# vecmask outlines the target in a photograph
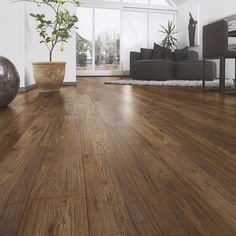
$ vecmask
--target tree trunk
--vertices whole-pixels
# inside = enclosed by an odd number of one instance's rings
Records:
[[[50,56],[49,61],[52,62],[52,50],[50,50]]]

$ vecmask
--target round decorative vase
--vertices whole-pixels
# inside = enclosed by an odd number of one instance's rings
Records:
[[[13,63],[8,59],[0,56],[0,107],[6,107],[13,101],[16,96],[19,89],[20,82],[20,78],[18,73]]]
[[[41,93],[42,92],[50,92],[59,91],[64,79],[65,75],[65,67],[66,63],[64,62],[34,62],[33,65],[33,72],[35,81]]]

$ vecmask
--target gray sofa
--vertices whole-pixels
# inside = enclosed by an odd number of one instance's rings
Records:
[[[140,80],[202,80],[203,70],[203,62],[198,60],[198,53],[187,48],[175,50],[173,54],[173,59],[163,60],[157,60],[152,58],[153,49],[143,49],[142,47],[141,52],[130,52],[130,74],[133,79]],[[216,65],[214,62],[206,61],[205,74],[206,80],[211,81],[216,78]]]

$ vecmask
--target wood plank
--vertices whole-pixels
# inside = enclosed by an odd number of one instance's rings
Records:
[[[97,154],[112,153],[114,152],[114,145],[110,140],[108,134],[105,130],[105,126],[94,105],[89,96],[82,95],[81,97],[79,94],[78,99],[79,103],[77,108],[81,111],[79,116],[80,120],[80,125],[79,125],[82,144],[82,151],[83,155]]]
[[[0,110],[0,235],[142,235],[215,235],[236,235],[236,208],[236,150],[235,146],[236,132],[236,98],[228,96],[223,98],[217,93],[204,93],[198,88],[174,88],[143,86],[124,86],[104,85],[104,81],[111,78],[103,77],[78,78],[78,86],[63,87],[60,93],[46,94],[38,94],[37,90],[19,94],[9,108]]]
[[[16,235],[22,236],[23,235],[27,236],[29,235],[40,236],[44,235],[65,236],[65,235],[78,236],[79,235],[84,236],[88,235],[87,226],[87,218],[83,216],[86,209],[83,196],[74,196],[55,198],[50,198],[35,200],[31,200],[27,206],[22,219],[20,226]]]
[[[26,95],[20,93],[17,95],[17,99],[16,99],[6,108],[0,108],[0,114],[1,112],[0,121],[0,128],[1,128],[8,124],[8,122],[10,122],[12,121],[20,115],[26,109],[28,109],[28,107],[32,107],[32,103],[34,103],[34,101],[38,100],[39,97],[38,92],[34,91],[31,91],[27,93],[27,96],[24,96]]]
[[[183,182],[174,171],[167,166],[165,162],[155,152],[149,144],[141,145],[141,142],[146,143],[144,141],[137,142],[141,139],[133,130],[121,129],[118,131],[113,131],[113,137],[116,141],[117,145],[121,147],[119,150],[123,157],[122,162],[126,162],[128,168],[149,207],[160,226],[161,230],[169,235],[187,235],[191,234],[196,235],[200,234],[213,235],[228,232],[230,236],[233,232],[227,224],[222,222],[222,219],[218,216],[214,216],[214,210],[207,204],[197,197],[196,193],[189,188],[187,183]],[[224,229],[220,228],[224,223]],[[175,227],[169,227],[169,225],[173,225]],[[175,161],[173,157],[171,161]],[[201,221],[203,217],[205,221]]]
[[[52,136],[46,148],[45,156],[40,169],[37,176],[30,198],[32,199],[36,199],[54,197],[60,197],[72,195],[85,195],[85,187],[81,145],[79,138],[78,127],[78,118],[75,116],[63,116],[63,119],[59,120],[56,125],[57,128],[52,131]]]
[[[117,154],[107,154],[107,156],[101,154],[99,155],[88,155],[84,157],[85,174],[87,193],[89,225],[90,235],[162,235],[162,234],[157,223],[151,214],[135,184],[130,175],[126,173],[121,166],[108,165],[108,157],[117,157]],[[117,167],[119,167],[119,174],[117,171]]]
[[[0,205],[3,207],[0,207],[0,235],[15,235],[18,227],[26,205],[31,192],[32,186],[34,183],[36,176],[44,155],[44,150],[37,149],[29,153],[24,153],[24,156],[20,157],[31,158],[31,162],[29,162],[22,171],[21,168],[19,175],[17,172],[17,179],[9,176],[8,181],[2,185],[1,183],[1,201]]]
[[[43,113],[39,114],[32,124],[22,136],[6,157],[1,161],[0,170],[0,201],[3,206],[2,208],[0,224],[0,233],[9,232],[9,231],[15,234],[22,215],[29,198],[31,191],[39,169],[44,156],[44,149],[40,147],[40,143],[45,136],[46,132],[50,131],[50,127],[55,123],[51,121],[56,120],[55,116],[62,106],[56,106],[57,96],[52,99],[48,97],[51,101],[43,108]],[[8,209],[13,207],[15,210],[15,215],[13,210]],[[45,118],[45,113],[49,116]],[[54,117],[54,119],[50,118]]]

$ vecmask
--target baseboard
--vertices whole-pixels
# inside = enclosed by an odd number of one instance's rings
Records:
[[[36,84],[32,84],[34,85],[30,85],[25,87],[21,87],[19,88],[19,92],[26,92],[33,89],[37,87]]]
[[[76,86],[77,84],[76,80],[75,82],[63,82],[63,86]]]
[[[26,92],[30,90],[34,89],[38,86],[35,84],[31,85],[25,87],[21,87],[19,88],[19,92]],[[63,82],[63,86],[76,86],[77,84],[77,82]]]
[[[107,70],[108,71],[101,70],[103,71],[99,71],[99,75],[98,76],[98,71],[89,71],[83,70],[85,71],[81,70],[77,70],[76,76],[79,77],[123,77],[123,76],[125,77],[130,75],[130,71],[109,71]]]

